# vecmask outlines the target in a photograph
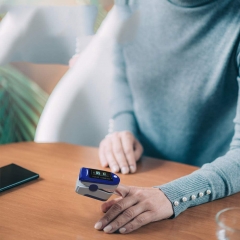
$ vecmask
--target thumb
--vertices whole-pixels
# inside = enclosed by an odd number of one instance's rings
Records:
[[[115,194],[121,196],[123,198],[124,198],[129,194],[130,188],[129,186],[119,184],[115,191],[114,192]]]

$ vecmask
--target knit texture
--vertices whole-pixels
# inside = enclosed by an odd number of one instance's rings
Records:
[[[112,98],[111,102],[112,116],[114,120],[114,131],[131,131],[141,142],[145,150],[144,155],[200,166],[202,168],[189,175],[158,187],[162,190],[172,203],[176,216],[189,207],[227,196],[240,191],[240,120],[239,73],[240,57],[239,50],[240,28],[240,0],[174,0],[129,1],[123,1],[119,0],[111,13],[117,14],[121,22],[138,11],[139,19],[135,36],[129,41],[117,43],[113,53],[115,61],[115,76],[112,83]],[[196,196],[196,199],[192,200],[192,195]]]

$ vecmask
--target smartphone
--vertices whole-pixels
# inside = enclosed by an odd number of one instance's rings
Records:
[[[24,168],[12,163],[12,164],[7,165],[0,168],[0,192],[2,192],[6,190],[30,181],[35,179],[39,178],[39,175],[38,174]]]

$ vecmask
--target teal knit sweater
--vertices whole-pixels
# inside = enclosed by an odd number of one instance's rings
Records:
[[[200,166],[201,168],[189,175],[158,187],[162,190],[172,203],[176,216],[189,207],[227,196],[240,191],[240,99],[238,89],[239,81],[240,49],[239,45],[240,37],[240,0],[234,0],[134,0],[117,0],[115,6],[106,21],[111,21],[111,16],[115,15],[121,21],[125,21],[137,12],[139,19],[136,26],[136,34],[128,41],[121,41],[117,43],[114,53],[116,71],[113,78],[111,107],[114,124],[114,131],[131,131],[141,142],[145,150],[145,155]]]

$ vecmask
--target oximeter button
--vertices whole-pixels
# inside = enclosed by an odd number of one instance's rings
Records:
[[[117,178],[116,174],[115,176],[114,174],[114,178]]]
[[[97,191],[98,190],[98,186],[94,184],[93,184],[89,186],[89,190],[93,192]]]

